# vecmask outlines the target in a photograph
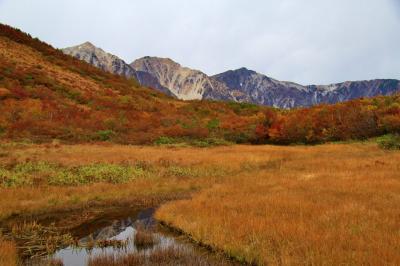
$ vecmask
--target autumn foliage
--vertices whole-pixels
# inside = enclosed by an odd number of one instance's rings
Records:
[[[254,138],[254,127],[264,119],[261,107],[213,102],[185,102],[176,100],[151,89],[142,87],[134,79],[130,80],[104,72],[86,63],[68,56],[46,44],[18,30],[5,25],[0,25],[0,136],[4,139],[26,139],[41,142],[57,139],[70,142],[107,141],[138,144],[151,143],[161,137],[197,139],[210,138],[228,139],[234,141],[238,139],[249,141]]]
[[[257,106],[244,103],[227,103],[207,101],[195,101],[185,102],[173,99],[154,90],[140,86],[137,81],[104,72],[84,62],[63,54],[62,52],[14,28],[0,24],[0,139],[25,139],[41,142],[58,139],[68,142],[108,141],[138,144],[152,143],[161,137],[168,137],[178,139],[205,139],[209,138],[222,139],[238,143],[272,143],[279,144],[302,143],[316,143],[355,139],[363,139],[388,133],[400,133],[400,96],[389,96],[370,99],[360,99],[333,105],[322,105],[314,107],[289,111]]]
[[[271,121],[270,119],[257,127],[256,133],[258,138],[266,142],[282,144],[299,143],[320,143],[334,141],[359,140],[390,133],[400,133],[400,95],[393,96],[382,96],[369,99],[359,99],[333,105],[321,105],[310,108],[281,112]]]

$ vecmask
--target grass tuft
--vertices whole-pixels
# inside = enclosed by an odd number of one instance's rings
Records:
[[[139,249],[145,249],[153,247],[154,245],[158,243],[158,239],[156,237],[153,232],[139,228],[136,233],[134,238],[134,242],[135,246]]]
[[[377,139],[378,145],[382,148],[388,150],[400,150],[400,135],[396,134],[387,134],[389,135],[385,135]]]
[[[200,255],[195,253],[193,250],[177,247],[167,247],[165,248],[157,248],[149,253],[143,252],[128,254],[124,256],[104,255],[93,257],[89,259],[88,266],[122,266],[157,265],[162,266],[189,265],[193,266],[216,265],[232,265],[223,259],[213,261],[205,254]]]
[[[4,239],[0,231],[0,265],[15,266],[19,265],[18,262],[17,248],[14,242]]]

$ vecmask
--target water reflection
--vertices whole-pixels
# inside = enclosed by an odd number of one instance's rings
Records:
[[[156,223],[153,217],[154,209],[147,209],[138,213],[136,217],[132,217],[116,220],[110,220],[111,224],[96,230],[85,236],[79,239],[78,244],[83,247],[91,246],[92,244],[100,241],[111,240],[123,241],[126,244],[121,248],[110,247],[100,248],[96,247],[92,248],[83,248],[69,247],[58,251],[51,257],[53,258],[62,260],[65,266],[82,266],[86,265],[90,257],[105,255],[121,256],[130,253],[141,252],[151,256],[152,251],[162,248],[175,247],[182,249],[193,249],[188,243],[178,242],[174,237],[165,235],[159,231],[155,230]],[[151,231],[153,231],[153,237],[157,239],[154,245],[144,248],[138,248],[135,244],[135,236],[139,228]]]

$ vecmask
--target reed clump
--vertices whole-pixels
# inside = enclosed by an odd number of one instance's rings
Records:
[[[155,245],[158,244],[159,240],[156,235],[152,231],[140,228],[138,228],[135,234],[134,238],[134,242],[135,246],[139,249],[146,249],[151,248]]]
[[[10,233],[10,237],[18,244],[17,246],[19,254],[22,258],[30,258],[43,257],[53,253],[60,248],[69,246],[74,244],[74,240],[72,236],[68,233],[64,233],[52,223],[50,226],[44,226],[36,222],[27,222],[25,223],[13,225]]]
[[[149,253],[141,252],[128,254],[124,256],[108,255],[98,256],[90,258],[88,262],[88,266],[159,266],[165,266],[186,265],[197,266],[218,265],[222,266],[227,265],[233,265],[222,258],[218,260],[210,258],[206,255],[200,256],[192,250],[178,247],[166,247],[164,248],[158,248]]]
[[[0,231],[0,265],[15,266],[19,265],[18,264],[18,259],[17,248],[15,242],[5,238]]]

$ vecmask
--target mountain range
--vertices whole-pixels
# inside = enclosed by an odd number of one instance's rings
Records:
[[[280,81],[246,68],[231,70],[213,76],[209,76],[200,71],[184,67],[168,58],[148,57],[140,58],[129,64],[116,56],[108,53],[90,43],[90,41],[80,45],[63,49],[64,53],[85,61],[103,70],[130,78],[136,78],[141,85],[152,88],[182,100],[200,100],[204,99],[240,102],[246,102],[280,108],[306,107],[326,103],[331,104],[358,98],[382,95],[391,95],[400,91],[400,81],[392,79],[380,79],[365,81],[349,81],[341,83],[326,85],[311,85],[305,86],[292,82]]]

